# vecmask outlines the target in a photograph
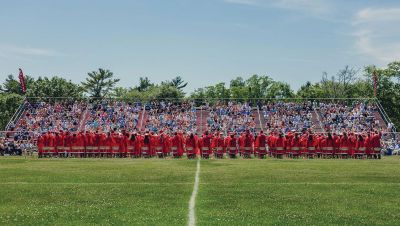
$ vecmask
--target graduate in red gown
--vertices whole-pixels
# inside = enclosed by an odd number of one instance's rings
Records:
[[[198,147],[198,140],[197,136],[196,136],[192,133],[190,133],[185,139],[185,147],[186,153],[188,158],[195,158],[196,156],[196,151]]]
[[[357,136],[357,140],[356,140],[354,156],[357,158],[363,158],[366,153],[367,146],[367,142],[365,137],[361,134],[358,134]]]
[[[177,132],[176,131],[174,135],[171,139],[171,151],[173,156],[176,157],[181,157],[183,155],[184,151],[183,142],[184,144],[182,135]]]
[[[135,158],[139,157],[139,153],[137,149],[138,149],[138,140],[136,136],[136,133],[131,133],[129,136],[128,140],[127,138],[126,140],[127,154],[131,157],[135,157]]]
[[[64,135],[62,131],[58,132],[56,132],[55,135],[55,147],[56,145],[55,151],[55,153],[58,157],[60,152],[60,155],[63,151],[64,153]]]
[[[272,154],[276,157],[282,158],[286,151],[286,139],[283,134],[284,133],[280,133],[277,137],[276,136],[274,140],[273,147],[275,152]]]
[[[230,133],[230,135],[229,136],[225,138],[225,144],[226,150],[230,157],[235,159],[238,152],[238,139],[235,135],[235,133]]]
[[[265,132],[261,130],[259,136],[257,136],[255,143],[255,151],[259,158],[264,158],[266,156],[267,152],[267,143],[268,137],[263,133]]]
[[[111,134],[111,132],[107,132],[107,134],[108,135],[104,136],[104,144],[103,142],[105,149],[106,147],[105,151],[105,155],[108,157],[112,157],[112,145],[114,142],[114,140]]]
[[[85,145],[86,156],[89,157],[93,156],[93,138],[90,132],[88,131],[86,131],[83,136],[84,137],[84,141]]]
[[[124,158],[128,156],[127,144],[127,140],[129,139],[130,134],[128,133],[124,130],[123,130],[121,135],[120,136],[119,148],[120,150],[120,157]]]
[[[200,140],[200,149],[201,157],[204,158],[209,158],[209,157],[212,153],[212,136],[208,133],[210,132],[206,131],[205,132]]]
[[[45,138],[45,134],[44,133],[40,135],[37,140],[38,153],[38,157],[41,158],[43,157]]]
[[[213,138],[212,143],[212,149],[216,158],[223,158],[223,157],[225,153],[226,148],[225,147],[225,140],[223,134],[223,133],[218,132],[220,133],[216,133],[216,136]]]
[[[250,132],[251,131],[247,130],[246,131],[242,136],[240,140],[240,150],[243,156],[244,157],[248,158],[252,156],[250,155],[253,154],[254,141],[254,137],[253,136]]]
[[[96,133],[90,133],[90,134],[92,141],[92,150],[93,156],[97,157],[100,156],[100,146],[101,134],[97,131],[94,132]]]
[[[313,158],[315,156],[317,148],[318,148],[318,138],[314,135],[310,133],[306,138],[304,142],[305,151],[308,158]]]
[[[110,153],[112,157],[116,157],[119,156],[121,149],[120,151],[121,136],[113,131],[111,134],[111,141],[110,145],[111,147],[111,151]]]
[[[295,134],[290,143],[290,147],[291,151],[293,157],[298,158],[301,154],[301,148],[302,144],[301,139],[299,133],[295,133]]]
[[[151,142],[150,135],[149,133],[145,133],[143,137],[140,140],[140,144],[141,156],[144,157],[152,157],[152,153],[151,150],[152,146]]]
[[[171,138],[170,138],[169,134],[163,131],[161,131],[160,138],[160,144],[162,144],[163,148],[163,154],[164,156],[168,156],[170,153],[171,142]]]
[[[157,156],[161,158],[167,156],[169,152],[168,147],[168,138],[165,133],[161,130],[159,135],[155,134],[153,136],[153,141],[154,145],[153,146],[154,152]]]
[[[331,154],[335,155],[336,154],[336,150],[339,146],[337,143],[336,139],[333,137],[331,133],[328,133],[327,136],[325,136],[320,140],[320,144],[321,154],[319,157],[328,156]],[[338,153],[340,153],[339,151]]]
[[[372,156],[372,157],[377,158],[381,158],[381,136],[382,136],[381,132],[375,131],[375,132],[372,136],[371,140]]]
[[[347,133],[343,133],[342,137],[340,138],[339,145],[339,152],[342,157],[354,156],[352,152],[354,149],[352,140],[348,137]]]
[[[68,130],[66,133],[65,131],[64,140],[64,149],[63,147],[64,152],[63,156],[66,157],[70,156],[71,155],[72,147],[72,135]]]
[[[52,156],[53,152],[54,153],[56,145],[55,140],[55,138],[53,134],[49,131],[44,135],[44,139],[43,154],[45,156]]]

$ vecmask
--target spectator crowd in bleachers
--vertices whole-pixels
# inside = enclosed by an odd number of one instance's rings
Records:
[[[255,136],[262,130],[267,134],[273,133],[284,134],[299,132],[323,133],[328,132],[339,135],[345,133],[367,133],[373,131],[385,131],[384,126],[376,117],[376,108],[374,104],[357,101],[350,104],[346,103],[311,102],[312,101],[292,102],[278,101],[255,105],[245,102],[228,102],[204,103],[197,105],[190,101],[183,102],[155,101],[146,103],[110,100],[92,101],[82,101],[44,102],[27,102],[24,106],[24,112],[16,124],[12,126],[12,131],[17,132],[13,139],[15,146],[26,146],[22,141],[26,140],[29,144],[34,145],[39,135],[51,131],[64,131],[72,134],[84,131],[105,133],[112,132],[145,132],[174,134],[179,131],[199,135],[207,130],[211,133],[221,133],[226,136],[231,133],[240,134],[247,130]],[[201,116],[198,114],[199,109],[206,113]]]

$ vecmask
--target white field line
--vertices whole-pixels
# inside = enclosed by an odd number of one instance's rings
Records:
[[[159,182],[0,182],[0,185],[190,185],[193,183],[191,182],[165,182],[167,183]]]
[[[200,165],[200,159],[198,159],[197,162],[197,167],[195,177],[194,187],[193,190],[189,203],[189,217],[188,215],[189,220],[188,225],[191,226],[195,226],[196,222],[195,211],[195,204],[196,198],[198,191],[199,183]]]
[[[0,185],[190,185],[194,183],[190,182],[132,182],[24,182],[0,182]],[[271,182],[259,182],[249,183],[243,182],[239,185],[347,185],[351,186],[366,185],[393,185],[400,186],[400,182],[279,182],[275,183]],[[202,183],[198,182],[197,184],[224,186],[238,185],[238,183],[234,183],[224,182],[222,184],[214,183]]]

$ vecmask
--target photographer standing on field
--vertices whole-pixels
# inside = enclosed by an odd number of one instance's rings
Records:
[[[4,139],[2,138],[0,138],[0,156],[4,156],[5,152],[5,146]]]

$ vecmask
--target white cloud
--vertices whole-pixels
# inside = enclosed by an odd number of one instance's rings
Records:
[[[328,13],[333,6],[327,1],[325,0],[275,0],[274,6],[284,9],[302,11],[306,11],[311,12],[317,14],[323,14]]]
[[[256,0],[223,0],[227,3],[237,4],[250,5],[258,5],[258,1]]]
[[[366,23],[391,22],[392,21],[400,21],[400,8],[377,8],[379,9],[369,8],[368,8],[358,11],[353,22],[354,25]]]
[[[366,58],[379,61],[379,63],[384,64],[400,59],[400,32],[397,28],[400,21],[400,8],[367,8],[361,10],[356,13],[351,24],[355,30],[353,36],[355,39],[355,46],[357,53]]]
[[[42,48],[23,47],[7,44],[0,44],[0,52],[2,52],[2,56],[21,57],[30,57],[34,56],[39,57],[47,57],[60,55],[56,51],[52,49]]]
[[[273,7],[283,9],[285,10],[300,11],[304,12],[308,14],[320,15],[322,14],[329,13],[333,6],[329,0],[224,0],[224,2],[232,4],[250,5],[254,6],[265,7]]]

